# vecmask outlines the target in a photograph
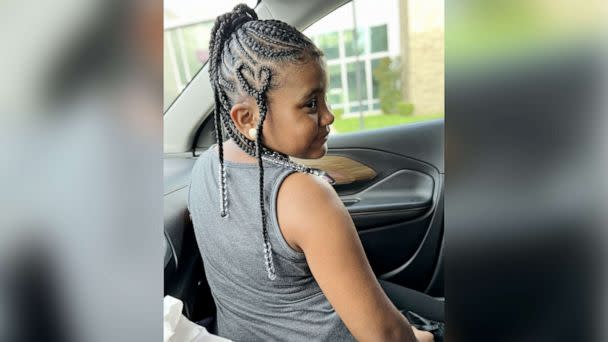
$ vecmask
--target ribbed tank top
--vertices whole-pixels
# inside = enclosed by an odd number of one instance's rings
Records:
[[[188,198],[188,208],[191,214],[196,238],[203,261],[206,277],[217,308],[216,327],[217,335],[236,341],[355,341],[353,337],[324,295],[314,278],[307,264],[304,254],[291,248],[284,238],[277,223],[276,201],[279,188],[284,179],[295,171],[264,161],[264,193],[269,239],[273,249],[273,259],[277,277],[274,281],[268,279],[264,264],[262,226],[259,199],[259,184],[258,165],[225,161],[228,204],[228,217],[220,217],[219,188],[219,157],[214,145],[201,154],[193,167]]]

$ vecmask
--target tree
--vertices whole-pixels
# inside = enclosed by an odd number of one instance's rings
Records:
[[[380,107],[383,113],[387,114],[395,112],[398,103],[402,100],[401,95],[399,64],[399,59],[391,60],[388,56],[380,60],[373,71],[373,75],[377,84],[380,103]]]

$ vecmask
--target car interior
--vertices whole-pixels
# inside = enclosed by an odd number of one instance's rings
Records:
[[[355,164],[353,174],[346,174],[333,186],[353,219],[366,254],[374,272],[391,299],[397,298],[399,291],[414,291],[433,298],[443,311],[444,283],[443,275],[444,221],[443,195],[444,191],[444,119],[437,119],[417,123],[343,134],[329,135],[328,150],[324,165],[331,167],[339,162]],[[215,311],[214,301],[205,279],[204,268],[186,207],[190,173],[198,155],[215,143],[213,115],[213,95],[206,65],[196,75],[180,95],[166,111],[164,118],[164,294],[181,299],[184,304],[184,316],[195,322],[214,315]],[[258,2],[255,9],[261,19],[279,19],[303,30],[349,1],[342,0],[263,0]]]

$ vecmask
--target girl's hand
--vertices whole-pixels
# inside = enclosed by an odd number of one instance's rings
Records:
[[[422,331],[417,329],[413,326],[412,325],[412,329],[416,338],[418,342],[433,342],[434,340],[433,334],[431,333],[426,331]]]

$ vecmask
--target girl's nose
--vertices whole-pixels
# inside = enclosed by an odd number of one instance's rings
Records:
[[[334,122],[335,117],[331,111],[332,110],[328,107],[326,107],[326,109],[323,114],[323,126],[330,125]]]

